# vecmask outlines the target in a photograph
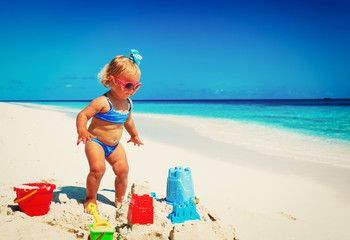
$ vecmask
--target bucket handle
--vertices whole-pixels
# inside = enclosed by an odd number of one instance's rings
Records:
[[[28,198],[37,192],[37,190],[34,190],[34,191],[19,199],[15,199],[14,202],[15,203],[21,202],[22,201]]]

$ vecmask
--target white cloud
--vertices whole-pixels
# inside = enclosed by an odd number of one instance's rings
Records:
[[[221,94],[225,91],[222,89],[218,90],[217,91],[216,89],[215,94]]]

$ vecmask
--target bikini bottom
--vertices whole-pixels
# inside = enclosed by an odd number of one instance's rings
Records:
[[[103,143],[97,139],[91,138],[91,141],[95,142],[99,144],[100,144],[104,151],[105,155],[105,157],[109,156],[115,149],[118,145],[119,143],[119,141],[116,145],[112,146],[107,145]]]

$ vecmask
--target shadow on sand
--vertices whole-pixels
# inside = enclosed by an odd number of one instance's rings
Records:
[[[52,201],[56,203],[61,203],[59,196],[60,194],[64,194],[66,195],[68,199],[73,199],[82,204],[84,203],[86,195],[86,188],[82,187],[74,186],[65,186],[58,188],[58,191],[53,192],[53,197]],[[105,196],[99,193],[97,195],[97,200],[105,204],[111,205],[114,206],[114,201],[112,201]],[[104,189],[103,189],[99,191],[105,191],[114,192],[114,190]]]

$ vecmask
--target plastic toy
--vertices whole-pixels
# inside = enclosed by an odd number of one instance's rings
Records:
[[[147,194],[140,196],[136,194],[132,194],[132,197],[129,206],[127,218],[130,224],[153,224],[154,218],[153,198]]]
[[[151,197],[156,200],[159,200],[159,198],[157,197],[155,192],[151,192]]]
[[[168,219],[170,219],[172,223],[183,223],[184,221],[200,219],[199,215],[196,211],[196,204],[200,200],[194,196],[193,183],[191,172],[190,168],[176,167],[174,168],[170,168],[169,170],[167,182],[167,188],[166,203],[173,205],[173,212],[168,215]]]
[[[197,205],[199,202],[199,198],[195,197],[196,198],[192,199],[194,203],[195,202]]]
[[[95,230],[93,227],[94,224],[89,224],[88,226],[90,233],[89,237],[87,238],[90,240],[113,240],[113,237],[116,230],[115,229],[115,228],[109,230],[105,228],[106,229],[100,230]]]
[[[183,223],[184,221],[191,220],[200,220],[200,216],[199,215],[196,211],[196,203],[191,200],[186,202],[180,203],[173,203],[173,212],[168,215],[168,219],[170,219],[173,224],[176,223]]]
[[[107,228],[112,228],[110,224],[106,221],[101,221],[101,220],[96,210],[96,205],[92,202],[88,204],[88,209],[91,211],[96,222],[97,223],[93,224],[93,229],[96,230],[101,230]]]
[[[192,200],[194,197],[193,182],[190,168],[176,167],[174,168],[170,168],[169,171],[167,181],[167,190],[166,199],[167,203],[171,204],[172,203],[176,203],[186,202]]]
[[[20,209],[29,216],[33,217],[34,216],[39,216],[47,214],[49,212],[54,190],[56,187],[56,185],[48,183],[27,183],[22,185],[24,187],[14,187],[14,191],[16,191],[17,198],[14,201],[14,203],[18,203]]]

